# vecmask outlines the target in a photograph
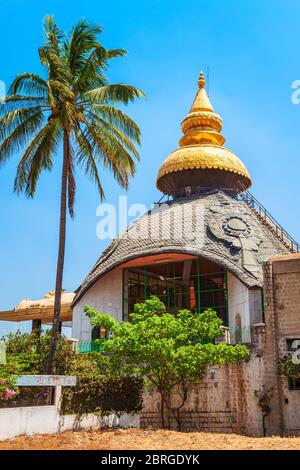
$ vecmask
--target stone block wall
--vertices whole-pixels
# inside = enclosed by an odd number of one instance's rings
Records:
[[[262,416],[253,392],[262,386],[264,379],[264,361],[262,355],[262,349],[265,343],[265,326],[262,324],[255,327],[255,336],[257,343],[253,344],[251,358],[246,362],[242,364],[223,367],[215,367],[209,368],[202,383],[190,388],[187,402],[180,412],[182,431],[202,431],[228,433],[243,433],[253,435],[262,435]],[[159,428],[162,424],[160,414],[160,395],[153,389],[149,389],[144,395],[144,406],[141,416],[141,427]],[[175,417],[169,414],[167,422],[171,429],[179,429]]]
[[[254,325],[251,329],[251,357],[247,362],[229,367],[209,369],[202,383],[196,387],[191,388],[187,402],[181,411],[182,430],[187,431],[207,431],[245,433],[251,435],[262,436],[262,413],[255,398],[255,391],[263,388],[272,389],[273,396],[270,404],[271,410],[265,421],[268,435],[289,434],[300,434],[300,390],[290,390],[286,378],[278,376],[277,369],[278,361],[287,354],[287,340],[300,339],[300,254],[273,256],[264,265],[265,322]],[[91,340],[91,324],[81,313],[86,302],[97,307],[100,311],[112,314],[117,320],[121,320],[120,313],[122,309],[122,273],[120,268],[110,272],[90,289],[75,307],[73,313],[73,336],[85,340]],[[142,427],[161,427],[160,414],[160,397],[155,391],[150,390],[145,393],[141,422]],[[244,320],[249,313],[249,304],[241,302],[243,309],[239,304],[239,312]],[[176,428],[175,416],[169,416],[170,427]],[[247,289],[238,285],[242,300]],[[258,292],[251,293],[255,296],[250,302],[258,304]],[[229,334],[229,330],[224,332],[224,342]]]
[[[233,432],[259,436],[263,434],[262,419],[262,412],[258,406],[254,391],[263,389],[272,390],[272,397],[270,403],[271,411],[265,419],[267,435],[300,435],[300,390],[291,390],[286,378],[278,375],[277,368],[278,361],[287,354],[287,340],[300,339],[300,254],[289,254],[271,257],[264,265],[265,324],[261,323],[253,326],[251,333],[251,356],[249,360],[241,364],[220,368],[213,368],[209,369],[202,384],[190,389],[188,399],[181,411],[182,423],[182,429],[188,431]],[[148,391],[145,395],[145,403],[141,418],[141,426],[146,427],[160,427],[160,397],[155,391]],[[176,428],[176,420],[171,415],[170,420],[170,428]]]
[[[266,333],[266,368],[267,374],[266,378],[271,386],[272,383],[274,387],[274,395],[270,419],[274,429],[274,434],[287,434],[300,435],[300,390],[289,390],[287,378],[277,375],[277,364],[280,359],[287,355],[287,340],[296,339],[300,339],[300,254],[288,254],[271,257],[264,265],[265,299],[265,316],[267,329]]]

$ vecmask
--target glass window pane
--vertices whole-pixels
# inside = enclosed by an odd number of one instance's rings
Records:
[[[175,314],[181,309],[189,309],[194,312],[202,312],[208,308],[214,308],[220,316],[225,322],[227,315],[227,283],[226,276],[223,269],[213,262],[201,258],[176,262],[155,264],[142,267],[130,268],[128,271],[128,311],[132,312],[135,303],[143,302],[144,300],[152,295],[157,295],[165,305],[169,313]]]

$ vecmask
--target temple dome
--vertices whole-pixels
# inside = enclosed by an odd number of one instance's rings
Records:
[[[199,88],[190,112],[182,123],[183,134],[177,150],[173,152],[161,166],[157,180],[157,185],[160,190],[174,197],[157,204],[148,212],[136,219],[108,246],[76,292],[73,307],[78,304],[77,313],[81,311],[87,303],[97,301],[97,306],[105,311],[107,306],[107,292],[111,293],[112,302],[110,308],[116,317],[125,312],[124,307],[129,298],[125,275],[129,268],[138,268],[137,276],[133,284],[136,293],[134,299],[144,298],[148,290],[144,288],[148,281],[144,268],[151,265],[162,265],[181,260],[190,260],[195,257],[205,262],[212,262],[225,272],[240,280],[246,287],[254,291],[263,286],[263,264],[271,255],[294,251],[295,244],[283,229],[279,228],[274,221],[250,194],[245,193],[239,197],[235,195],[251,185],[251,180],[246,168],[236,155],[224,147],[224,138],[221,133],[222,127],[222,118],[214,112],[204,87],[205,81],[201,72],[198,84]],[[160,294],[169,296],[168,290],[173,292],[174,305],[176,305],[177,283],[169,283],[170,277],[165,272],[163,280],[168,279],[167,294]],[[159,274],[156,284],[158,289],[162,280]],[[205,284],[201,288],[206,292]],[[188,290],[181,290],[184,295]],[[188,195],[187,186],[191,191]]]
[[[221,117],[215,113],[205,89],[205,81],[202,71],[198,81],[199,88],[190,111],[182,123],[181,127],[184,135],[179,142],[179,149],[175,150],[163,163],[160,168],[157,179],[157,188],[164,193],[175,197],[193,193],[202,192],[212,189],[219,189],[236,194],[243,191],[251,186],[251,179],[246,167],[235,154],[223,146],[225,139],[221,133],[223,123]]]

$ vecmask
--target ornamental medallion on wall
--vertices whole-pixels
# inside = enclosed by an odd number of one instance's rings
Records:
[[[233,211],[231,210],[224,214],[224,209],[221,214],[220,207],[211,207],[210,210],[216,214],[209,222],[208,226],[212,234],[217,238],[229,244],[233,248],[239,252],[241,257],[241,263],[244,269],[256,277],[258,276],[261,269],[256,256],[257,251],[262,239],[257,236],[257,227],[256,230],[256,234],[253,226],[253,222],[246,211]]]

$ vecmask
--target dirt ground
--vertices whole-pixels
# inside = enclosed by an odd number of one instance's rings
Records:
[[[122,429],[118,430],[80,431],[75,432],[69,431],[60,434],[52,435],[45,435],[23,436],[10,440],[0,442],[0,450],[15,450],[19,449],[52,450],[82,449],[99,450],[212,450],[300,450],[300,437],[290,437],[282,438],[278,437],[260,438],[256,438],[230,434],[225,434],[203,433],[198,432],[192,433],[181,433],[173,431],[161,430]]]

